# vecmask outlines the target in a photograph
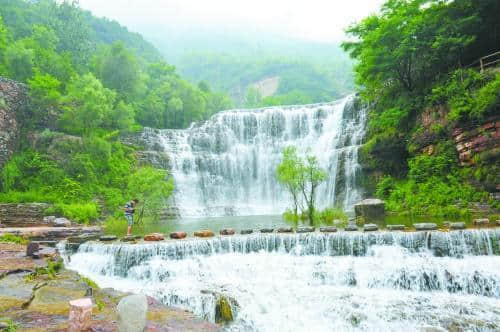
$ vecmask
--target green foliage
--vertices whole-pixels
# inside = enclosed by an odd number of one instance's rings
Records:
[[[50,215],[63,216],[71,220],[79,223],[83,223],[87,224],[92,221],[95,221],[99,215],[98,206],[94,203],[70,203],[72,204],[57,203],[45,211],[45,215]]]
[[[317,217],[322,225],[333,225],[333,221],[336,220],[340,220],[343,222],[347,222],[348,218],[347,214],[341,209],[339,208],[327,208],[319,212]]]
[[[28,242],[29,241],[25,238],[13,234],[7,233],[5,233],[0,235],[0,242],[8,243],[23,244],[27,244]]]
[[[49,279],[54,279],[59,271],[63,268],[63,263],[62,259],[58,259],[60,260],[53,261],[51,260],[47,261],[47,266],[45,267],[37,267],[34,272],[25,277],[28,281],[33,281],[40,277],[45,276]]]
[[[1,318],[0,321],[1,322],[6,324],[7,326],[5,330],[5,332],[16,332],[17,330],[17,324],[16,324],[10,319]]]
[[[146,216],[156,216],[164,205],[166,200],[173,193],[173,183],[172,179],[166,180],[167,172],[149,167],[141,167],[131,174],[128,183],[128,190],[132,197],[139,199],[140,209],[139,217]]]

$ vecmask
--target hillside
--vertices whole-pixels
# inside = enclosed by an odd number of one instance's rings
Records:
[[[406,214],[427,214],[451,216],[468,214],[480,206],[498,211],[500,184],[500,130],[499,126],[500,102],[500,76],[494,64],[486,69],[479,68],[479,59],[500,50],[500,25],[496,13],[500,12],[500,3],[494,0],[478,1],[450,1],[399,0],[386,2],[380,14],[371,15],[347,30],[354,41],[344,43],[344,47],[358,63],[355,67],[356,79],[361,88],[360,94],[371,107],[367,128],[367,136],[361,152],[362,163],[368,176],[367,184],[371,192],[387,200],[390,210]],[[485,62],[494,62],[495,58],[491,59]]]

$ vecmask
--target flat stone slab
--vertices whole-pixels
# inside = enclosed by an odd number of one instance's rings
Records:
[[[8,233],[32,239],[51,240],[62,240],[62,239],[84,235],[94,236],[96,240],[102,233],[102,228],[98,226],[89,226],[87,227],[16,227],[0,228],[0,235],[3,234]]]
[[[277,229],[277,233],[291,233],[293,232],[293,228],[291,227],[282,227]]]
[[[235,234],[235,230],[230,228],[228,228],[220,230],[219,234],[222,235],[233,235]]]
[[[358,231],[358,227],[356,225],[352,224],[348,225],[347,225],[344,230],[347,231]]]
[[[195,231],[194,234],[195,237],[199,237],[203,238],[212,237],[214,236],[214,233],[210,230],[201,230],[199,231]]]
[[[152,233],[144,236],[144,241],[163,241],[164,239],[164,235],[161,233]]]
[[[463,222],[453,222],[455,223],[450,223],[450,229],[455,230],[461,230],[466,229],[466,224]]]
[[[424,231],[437,230],[437,224],[433,223],[417,223],[413,225],[417,231]]]
[[[173,232],[169,234],[169,237],[172,239],[182,239],[187,237],[187,233],[185,232]]]
[[[397,224],[393,225],[387,225],[387,229],[390,231],[401,231],[405,230],[405,225]]]
[[[330,233],[337,232],[337,228],[333,226],[328,226],[330,227],[322,227],[320,228],[320,232],[326,233]]]
[[[378,230],[378,226],[375,224],[366,224],[363,226],[363,230],[366,232],[372,231],[376,231]]]
[[[480,218],[478,219],[474,219],[473,222],[474,225],[488,225],[490,223],[489,220],[490,219],[484,218]]]
[[[113,241],[117,240],[117,236],[113,235],[104,235],[99,238],[99,240],[104,242]]]
[[[296,233],[308,233],[316,231],[314,227],[299,227],[296,231]]]
[[[253,229],[243,229],[245,230],[241,230],[240,233],[240,234],[245,235],[252,234],[254,232]]]
[[[260,229],[260,232],[263,233],[270,233],[274,232],[274,229],[272,228],[263,228],[265,229]]]

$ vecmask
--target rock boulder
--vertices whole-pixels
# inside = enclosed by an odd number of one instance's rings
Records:
[[[214,236],[214,233],[210,230],[199,230],[201,231],[196,231],[194,232],[194,236],[203,238],[212,237]]]
[[[169,237],[172,239],[182,239],[187,237],[187,236],[186,232],[182,232],[181,231],[177,232],[173,232],[169,234]]]
[[[142,295],[131,295],[125,297],[121,299],[117,306],[118,324],[118,330],[121,332],[143,332],[146,325],[146,313],[148,309],[148,304],[146,296]]]
[[[235,230],[233,229],[228,228],[220,230],[220,235],[233,235],[235,234]]]
[[[414,226],[417,231],[424,231],[437,230],[437,225],[434,223],[418,223],[414,224]]]
[[[145,241],[163,241],[164,239],[164,235],[160,233],[152,233],[145,235],[144,238]]]
[[[355,204],[354,206],[356,218],[361,217],[367,221],[378,220],[382,220],[385,215],[385,202],[379,199],[366,199],[362,201]]]

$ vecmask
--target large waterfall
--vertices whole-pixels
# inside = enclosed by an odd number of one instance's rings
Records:
[[[82,245],[78,252],[66,258],[67,266],[93,279],[102,287],[112,287],[125,291],[140,292],[154,297],[167,304],[190,310],[200,316],[213,321],[216,298],[223,296],[229,299],[236,317],[234,322],[225,329],[229,331],[408,331],[498,331],[500,324],[500,229],[447,232],[427,232],[407,233],[401,232],[353,233],[261,234],[136,244],[90,242]]]
[[[356,180],[360,167],[357,160],[358,148],[363,138],[366,113],[364,109],[356,107],[355,96],[350,96],[336,102],[301,106],[286,106],[247,110],[231,110],[218,113],[206,121],[184,130],[145,130],[143,136],[148,143],[164,150],[169,155],[171,172],[175,182],[174,204],[183,216],[266,215],[282,213],[289,204],[287,193],[276,181],[275,170],[284,147],[291,145],[296,146],[300,153],[310,152],[318,157],[320,165],[329,172],[328,180],[318,190],[318,204],[321,208],[338,204],[348,210],[362,195]]]

